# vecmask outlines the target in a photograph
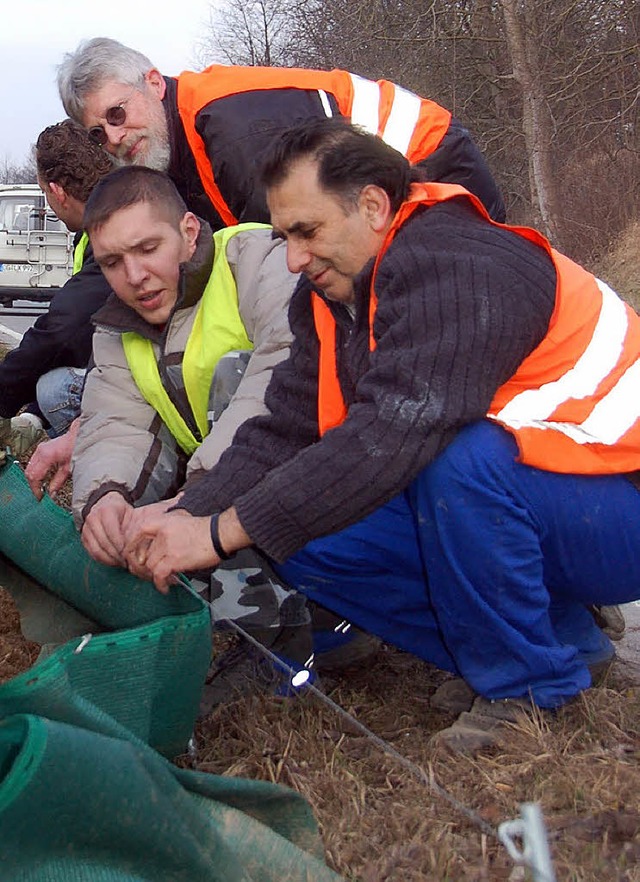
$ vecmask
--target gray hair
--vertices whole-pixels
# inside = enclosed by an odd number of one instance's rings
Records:
[[[145,55],[110,38],[94,38],[81,42],[74,53],[66,53],[58,69],[57,79],[60,98],[67,115],[79,123],[83,123],[84,103],[87,96],[101,87],[108,81],[116,81],[125,85],[139,87],[143,84],[145,76],[155,66]]]

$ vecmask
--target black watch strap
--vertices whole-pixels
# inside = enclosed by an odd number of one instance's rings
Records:
[[[219,535],[218,528],[218,523],[220,515],[219,512],[211,516],[210,527],[210,532],[212,544],[215,551],[219,558],[224,561],[228,560],[232,555],[227,553],[222,546]]]

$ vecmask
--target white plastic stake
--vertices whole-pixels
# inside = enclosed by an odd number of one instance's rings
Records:
[[[534,882],[556,882],[555,874],[552,863],[542,812],[538,803],[524,803],[520,806],[522,818],[505,822],[499,825],[498,834],[509,854],[516,863],[527,865],[532,870]],[[522,850],[516,845],[515,838],[522,840]]]

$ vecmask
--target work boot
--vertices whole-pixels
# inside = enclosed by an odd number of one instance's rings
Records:
[[[243,696],[258,694],[267,694],[282,698],[290,698],[303,692],[306,686],[312,683],[319,689],[319,682],[315,671],[306,669],[304,665],[281,654],[275,646],[271,649],[277,659],[272,658],[255,646],[243,640],[242,642],[225,651],[212,663],[203,688],[200,705],[199,717],[207,716],[216,706],[228,703]],[[282,642],[285,646],[288,641],[285,633]]]
[[[431,697],[430,705],[433,709],[447,713],[458,714],[471,710],[475,700],[479,697],[468,683],[462,677],[455,677],[446,681],[439,686]],[[598,685],[604,678],[610,669],[615,658],[615,654],[587,665],[591,675],[592,686]]]
[[[320,673],[334,674],[346,669],[359,666],[371,660],[383,644],[379,638],[352,625],[340,616],[311,601],[307,601],[307,607],[311,615],[313,639],[314,669]]]
[[[430,744],[435,747],[444,747],[453,753],[473,755],[482,749],[501,745],[505,732],[505,723],[513,723],[532,712],[534,706],[525,699],[514,699],[510,698],[493,701],[477,696],[473,702],[470,710],[462,713],[451,726],[435,734],[430,740]]]
[[[41,421],[36,415],[26,412],[10,419],[0,419],[0,447],[9,449],[13,456],[18,457],[23,456],[40,438],[43,434],[43,425]]]
[[[320,673],[334,674],[347,669],[360,666],[365,662],[370,662],[381,646],[383,642],[377,637],[352,626],[346,633],[337,635],[333,632],[323,632],[313,629],[314,663],[314,668]]]
[[[607,636],[612,640],[619,641],[624,636],[626,624],[623,612],[619,605],[603,606],[591,605],[589,609],[596,623]]]
[[[430,701],[430,705],[433,709],[447,713],[458,714],[470,710],[477,695],[462,677],[456,677],[445,681],[439,686],[431,697]]]

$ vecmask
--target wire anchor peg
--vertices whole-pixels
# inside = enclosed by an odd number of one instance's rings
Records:
[[[557,882],[552,863],[542,812],[539,803],[522,803],[520,807],[521,811],[521,818],[501,823],[498,828],[498,836],[512,858],[516,863],[528,866],[533,874],[533,882]],[[515,841],[516,837],[523,843],[521,851]]]

